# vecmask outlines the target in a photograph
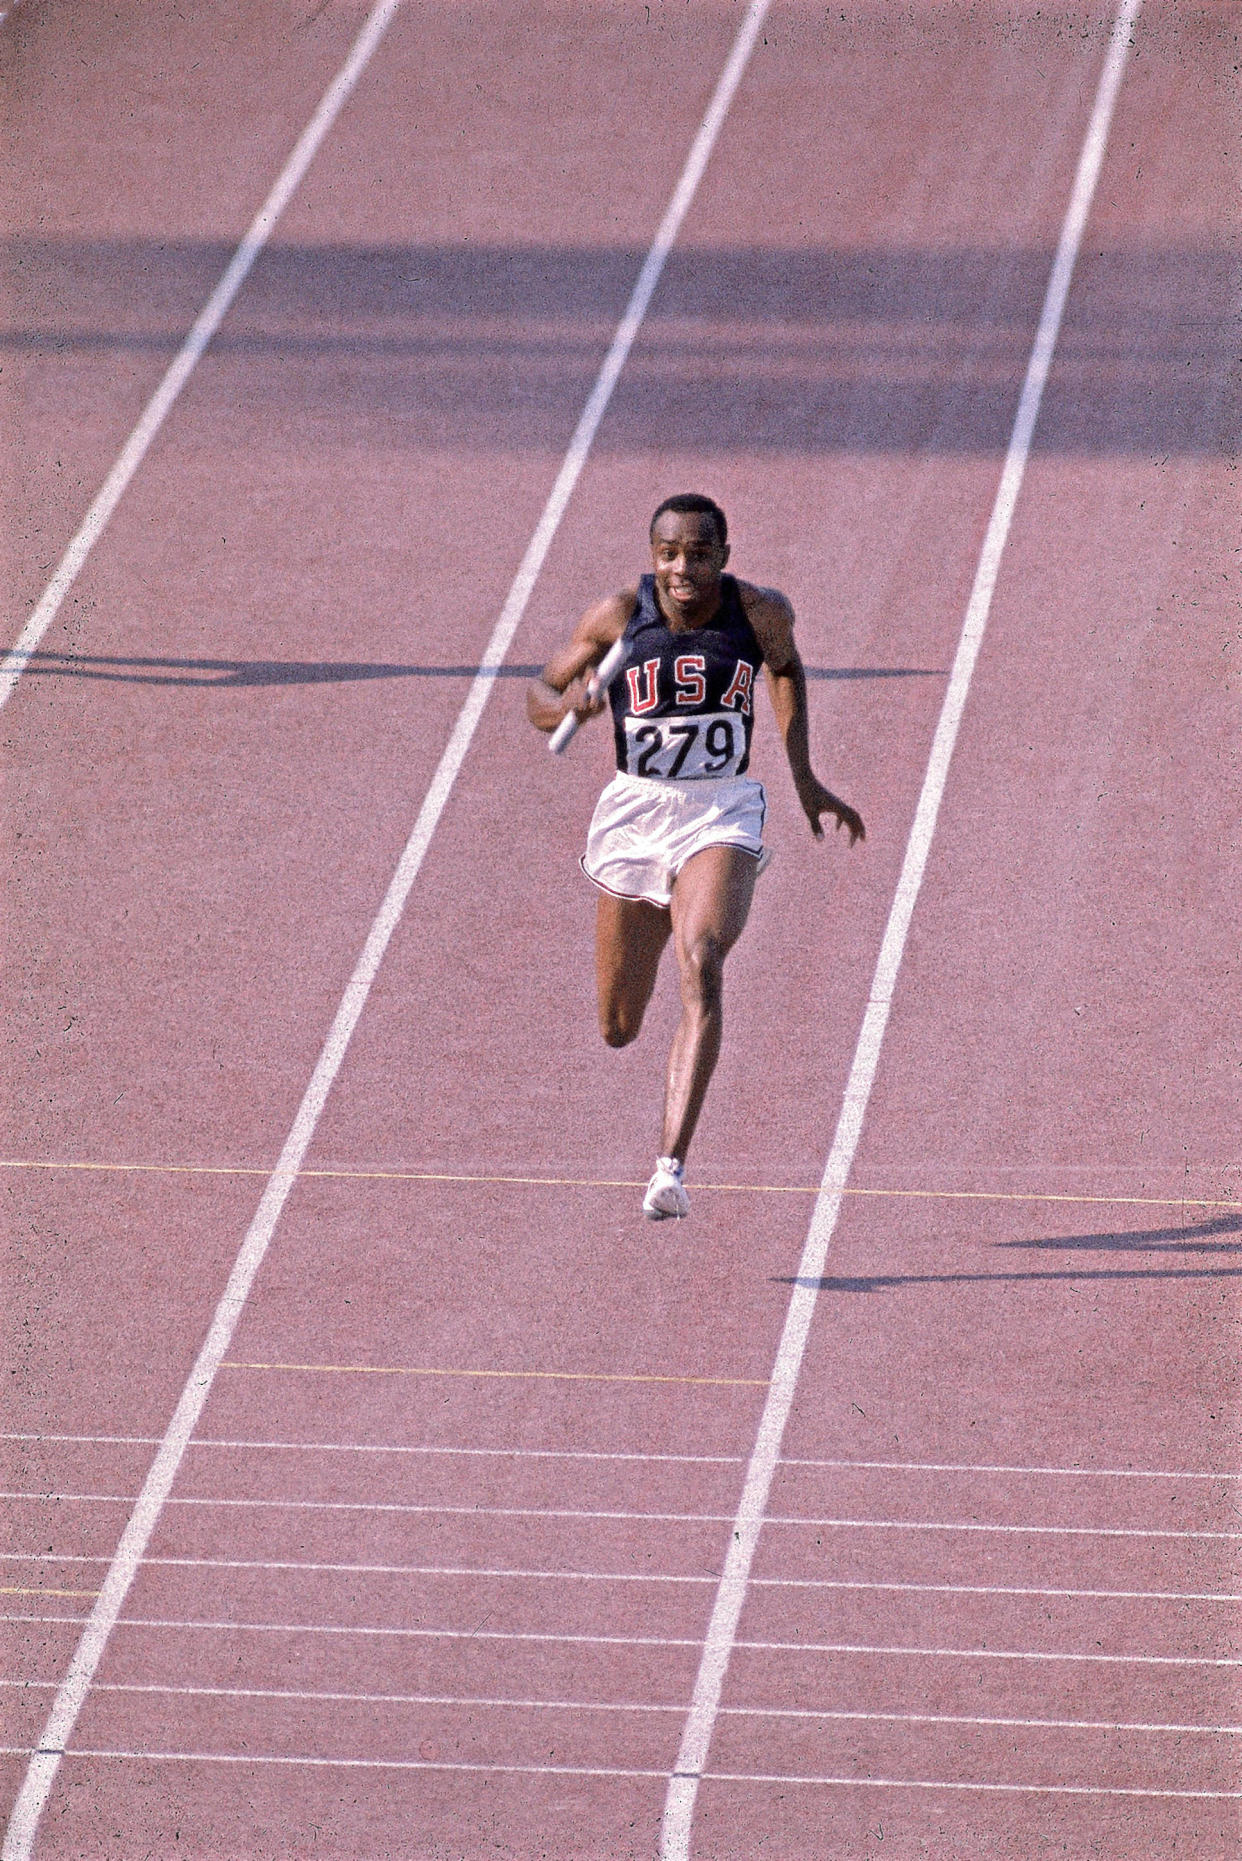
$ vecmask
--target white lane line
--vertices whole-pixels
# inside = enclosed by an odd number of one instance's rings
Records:
[[[63,1504],[104,1504],[132,1505],[138,1495],[118,1495],[95,1493],[65,1493],[53,1491],[8,1490],[0,1492],[0,1501],[14,1503]]]
[[[362,1512],[429,1515],[607,1520],[627,1522],[712,1523],[729,1522],[730,1515],[602,1509],[492,1507],[472,1504],[359,1501],[331,1501],[245,1497],[178,1495],[164,1501],[167,1508],[222,1508],[287,1511]],[[770,1527],[991,1534],[1018,1536],[1057,1536],[1190,1541],[1242,1540],[1242,1531],[1133,1527],[1075,1526],[942,1520],[906,1520],[770,1515],[766,1522]],[[76,1493],[0,1491],[0,1500],[64,1504],[75,1503],[130,1504],[133,1496]]]
[[[420,1456],[501,1458],[710,1465],[740,1465],[745,1457],[736,1453],[715,1455],[607,1450],[561,1450],[503,1446],[489,1447],[400,1443],[300,1441],[274,1439],[197,1437],[190,1445],[192,1449]],[[844,1472],[884,1471],[960,1475],[1010,1475],[1025,1478],[1198,1481],[1226,1484],[1242,1481],[1242,1473],[1229,1470],[1049,1466],[1030,1463],[947,1463],[928,1461],[860,1460],[780,1456],[779,1467]],[[0,1440],[69,1444],[158,1445],[159,1437],[28,1433],[0,1431]]]
[[[54,1625],[75,1625],[80,1627],[87,1618],[81,1613],[74,1615],[52,1615],[7,1611],[0,1614],[0,1622],[49,1624]]]
[[[210,1327],[126,1527],[89,1621],[26,1772],[0,1853],[0,1861],[29,1861],[36,1831],[73,1726],[232,1338],[375,977],[739,84],[770,0],[751,1],[348,986],[278,1161],[238,1255]],[[398,0],[384,0],[363,29],[377,41]]]
[[[373,1444],[231,1440],[198,1437],[191,1444],[191,1449],[241,1449],[261,1451],[452,1457],[468,1457],[513,1460],[521,1459],[651,1463],[702,1465],[737,1465],[743,1463],[743,1455],[701,1455],[593,1450],[549,1450],[530,1448],[437,1446],[417,1444]]]
[[[165,1499],[166,1508],[222,1508],[288,1511],[350,1512],[605,1520],[629,1522],[712,1523],[729,1522],[729,1515],[600,1509],[490,1507],[474,1504],[310,1500],[246,1497],[179,1495]],[[1242,1530],[1056,1525],[943,1520],[915,1520],[769,1515],[766,1522],[770,1527],[990,1534],[1017,1536],[1056,1536],[1189,1541],[1242,1541]],[[0,1499],[9,1502],[131,1504],[132,1495],[22,1491],[0,1491]]]
[[[358,1770],[445,1772],[493,1775],[576,1776],[593,1778],[646,1779],[666,1776],[662,1769],[542,1764],[510,1764],[432,1760],[359,1758],[298,1755],[107,1748],[76,1748],[64,1755],[72,1760],[112,1760],[147,1763],[182,1763]],[[707,1781],[746,1784],[797,1784],[862,1788],[1107,1797],[1127,1797],[1227,1801],[1242,1798],[1242,1791],[1183,1790],[1143,1786],[1049,1785],[997,1782],[981,1782],[708,1772]],[[0,1755],[27,1755],[26,1747],[0,1747]]]
[[[211,1698],[235,1698],[341,1704],[493,1708],[610,1713],[684,1713],[684,1702],[651,1703],[568,1700],[494,1696],[363,1693],[289,1689],[178,1685],[155,1683],[96,1683],[93,1693],[149,1694]],[[49,1690],[55,1683],[0,1679],[0,1687]],[[1198,1730],[1203,1728],[1168,1728]]]
[[[1090,205],[1093,199],[1130,37],[1142,0],[1120,0],[1060,237],[1001,475],[878,960],[836,1130],[804,1246],[704,1645],[700,1668],[664,1806],[660,1861],[687,1861],[698,1778],[705,1769],[729,1659],[806,1346],[820,1281],[860,1139],[912,917],[930,852],[953,752],[981,646]]]
[[[742,1454],[700,1455],[609,1450],[552,1450],[518,1447],[477,1447],[413,1444],[296,1441],[197,1437],[188,1444],[192,1453],[203,1449],[353,1454],[565,1460],[706,1465],[738,1465],[744,1461]],[[161,1437],[41,1434],[0,1432],[0,1440],[41,1443],[157,1446]]]
[[[75,1747],[63,1755],[69,1760],[117,1760],[126,1761],[269,1766],[363,1770],[481,1773],[491,1775],[578,1776],[594,1778],[648,1779],[664,1777],[663,1769],[629,1769],[613,1767],[536,1764],[506,1764],[432,1760],[359,1758],[189,1751],[167,1751]],[[0,1747],[0,1755],[28,1755],[29,1747]]]
[[[199,1437],[191,1443],[192,1451],[209,1448],[226,1450],[241,1449],[260,1451],[356,1454],[481,1458],[512,1460],[592,1461],[613,1464],[620,1462],[690,1465],[739,1465],[745,1460],[742,1455],[702,1455],[594,1450],[549,1450],[532,1448],[436,1446],[417,1444],[373,1444],[231,1440]]]
[[[1226,1592],[1179,1592],[1006,1585],[972,1585],[816,1578],[751,1578],[751,1588],[802,1588],[844,1591],[876,1591],[888,1593],[924,1593],[929,1594],[1081,1599],[1086,1600],[1127,1600],[1161,1602],[1210,1602],[1230,1604],[1242,1603],[1242,1594]]]
[[[734,1646],[750,1651],[940,1659],[1008,1660],[1037,1663],[1126,1664],[1153,1666],[1232,1668],[1242,1666],[1242,1657],[1167,1656],[1137,1653],[1042,1651],[993,1647],[971,1648],[934,1647],[911,1645],[826,1643],[748,1639],[736,1639]]]
[[[1058,1467],[1028,1464],[948,1463],[908,1461],[864,1461],[781,1456],[779,1466],[842,1471],[885,1471],[974,1475],[1012,1475],[1024,1477],[1172,1480],[1202,1480],[1226,1483],[1242,1480],[1242,1473],[1234,1471],[1217,1471],[1135,1468]]]
[[[237,1569],[288,1572],[502,1578],[560,1581],[717,1585],[720,1573],[691,1574],[499,1567],[366,1564],[323,1561],[154,1556],[144,1558],[144,1568]],[[975,1596],[989,1596],[1166,1602],[1242,1603],[1242,1592],[1181,1592],[1016,1585],[975,1585],[822,1578],[751,1578],[751,1588],[795,1589]],[[0,1563],[29,1562],[46,1567],[68,1564],[108,1564],[107,1555],[0,1552]]]
[[[450,1577],[510,1578],[564,1582],[653,1583],[716,1585],[718,1572],[701,1575],[504,1567],[444,1566],[377,1564],[258,1559],[239,1559],[151,1556],[143,1560],[144,1569],[165,1568],[185,1568],[194,1570],[239,1569],[280,1572]],[[58,1557],[43,1553],[0,1554],[0,1564],[16,1561],[36,1563],[43,1566],[72,1563],[108,1564],[108,1556],[67,1555]]]
[[[0,657],[0,709],[7,702],[166,419],[228,311],[333,124],[357,84],[397,10],[401,0],[378,0],[361,29],[342,68],[329,86],[263,204],[122,449],[13,648]]]
[[[145,1568],[242,1569],[288,1573],[362,1574],[578,1582],[717,1585],[719,1573],[694,1574],[502,1567],[369,1564],[323,1561],[154,1556],[143,1559]],[[839,1592],[866,1592],[1078,1600],[1242,1604],[1242,1592],[1182,1592],[1017,1585],[975,1585],[822,1578],[751,1578],[752,1588],[829,1590]],[[31,1562],[45,1567],[75,1563],[107,1564],[108,1556],[14,1552],[0,1555],[0,1563]]]
[[[145,1567],[184,1567],[194,1569],[251,1569],[293,1572],[443,1577],[454,1578],[515,1579],[533,1581],[642,1584],[713,1585],[719,1580],[717,1574],[694,1575],[586,1570],[496,1567],[355,1564],[152,1557],[144,1560]]]
[[[729,1514],[691,1514],[654,1512],[501,1507],[397,1502],[351,1502],[193,1496],[178,1496],[165,1499],[166,1508],[229,1508],[286,1511],[358,1512],[427,1515],[454,1515],[562,1519],[614,1520],[630,1522],[728,1523]],[[99,1494],[0,1492],[0,1500],[64,1503],[132,1503],[129,1497]]]
[[[1022,1522],[1001,1524],[975,1521],[864,1519],[844,1517],[811,1517],[772,1515],[766,1520],[769,1526],[834,1529],[839,1528],[885,1531],[980,1533],[999,1535],[1095,1537],[1161,1540],[1242,1540],[1242,1531],[1077,1525],[1048,1525]]]
[[[551,1450],[521,1447],[490,1447],[412,1444],[299,1441],[198,1437],[190,1443],[191,1450],[224,1449],[376,1454],[424,1455],[652,1462],[687,1464],[742,1464],[743,1455],[705,1455],[597,1450]],[[1031,1464],[951,1463],[912,1461],[821,1459],[781,1455],[778,1466],[829,1470],[1032,1476],[1056,1478],[1081,1478],[1207,1481],[1223,1483],[1242,1481],[1242,1473],[1224,1470],[1064,1467]],[[121,1445],[158,1445],[160,1437],[26,1433],[0,1431],[0,1440],[48,1443]]]
[[[729,1773],[712,1771],[706,1774],[710,1781],[747,1784],[780,1785],[797,1784],[867,1789],[1034,1794],[1038,1795],[1211,1800],[1226,1801],[1242,1798],[1242,1791],[1173,1789],[1141,1786],[1061,1785],[883,1778],[815,1775]]]
[[[93,1692],[305,1702],[309,1703],[448,1707],[601,1713],[684,1713],[682,1702],[671,1703],[458,1695],[363,1693],[328,1690],[198,1686],[185,1684],[96,1682]],[[885,1724],[957,1725],[983,1728],[1121,1732],[1222,1737],[1242,1736],[1242,1725],[1139,1722],[935,1714],[866,1712],[834,1709],[723,1706],[721,1716],[842,1721]],[[0,1678],[0,1687],[50,1691],[55,1683]]]
[[[934,1714],[861,1712],[838,1709],[817,1709],[722,1706],[721,1716],[819,1720],[837,1720],[895,1724],[955,1725],[983,1728],[1121,1732],[1152,1734],[1227,1736],[1242,1736],[1242,1726],[1146,1722],[1102,1721],[1083,1721],[1071,1719]]]
[[[312,1622],[273,1622],[224,1620],[126,1617],[120,1615],[115,1626],[124,1628],[225,1633],[298,1634],[347,1637],[353,1636],[474,1642],[489,1641],[570,1645],[677,1648],[698,1648],[699,1637],[635,1636],[539,1631],[504,1631],[476,1628],[463,1630],[395,1625],[355,1625]],[[82,1617],[56,1615],[0,1613],[0,1621],[46,1624],[81,1623]]]
[[[113,1435],[52,1434],[8,1431],[0,1434],[0,1440],[45,1444],[130,1445],[154,1446],[159,1444],[160,1437],[140,1437]]]
[[[129,1617],[120,1616],[116,1627],[182,1632],[301,1634],[325,1636],[362,1636],[390,1638],[636,1647],[699,1648],[698,1637],[608,1635],[573,1632],[490,1630],[482,1627],[462,1630],[416,1626]],[[1168,1656],[1134,1653],[1043,1651],[1006,1648],[963,1648],[736,1639],[735,1647],[746,1651],[907,1658],[1005,1660],[1051,1664],[1090,1664],[1222,1668],[1242,1667],[1242,1657]],[[13,1612],[0,1615],[0,1621],[61,1624],[81,1621],[82,1617]]]

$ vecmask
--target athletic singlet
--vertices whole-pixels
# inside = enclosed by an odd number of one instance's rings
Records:
[[[709,626],[673,632],[658,607],[653,575],[642,576],[635,608],[625,630],[626,665],[610,687],[618,771],[651,779],[732,778],[748,767],[753,721],[755,679],[764,657],[745,612],[735,577],[723,576],[720,608]]]

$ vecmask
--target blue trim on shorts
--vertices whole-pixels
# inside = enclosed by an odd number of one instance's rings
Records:
[[[668,910],[670,905],[643,894],[631,894],[618,891],[593,875],[586,866],[585,856],[580,856],[578,864],[583,873],[595,887],[610,896],[628,902],[644,902],[657,909]],[[729,840],[707,842],[696,848],[690,859],[713,846],[726,846],[755,860],[761,870],[767,865],[770,849],[763,847],[756,851]],[[675,884],[683,865],[673,876],[672,883]]]

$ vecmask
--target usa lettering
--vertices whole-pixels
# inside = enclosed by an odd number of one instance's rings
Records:
[[[645,661],[641,667],[633,666],[627,668],[626,676],[629,693],[629,709],[632,715],[642,715],[654,711],[659,703],[659,681],[660,659],[655,657]]]
[[[722,697],[722,706],[733,709],[746,716],[752,715],[754,668],[747,662],[739,659],[728,687]]]
[[[706,658],[701,654],[683,654],[676,658],[674,665],[677,705],[689,707],[701,707],[706,701]]]

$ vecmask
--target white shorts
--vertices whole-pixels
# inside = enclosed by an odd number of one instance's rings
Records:
[[[761,844],[766,802],[762,784],[746,776],[685,781],[649,779],[618,773],[602,792],[594,813],[581,866],[589,879],[603,890],[623,898],[644,899],[663,908],[669,906],[674,878],[690,858],[708,846],[733,845],[756,858],[762,871],[771,855]]]

